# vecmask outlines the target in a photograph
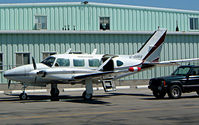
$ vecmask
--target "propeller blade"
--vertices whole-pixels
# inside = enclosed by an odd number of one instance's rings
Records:
[[[8,83],[8,90],[10,88],[11,80],[9,80]]]
[[[35,71],[37,69],[35,61],[35,60],[32,56],[32,61],[34,69]]]

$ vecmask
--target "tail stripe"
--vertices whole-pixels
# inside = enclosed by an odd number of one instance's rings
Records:
[[[166,31],[164,34],[155,45],[143,59],[144,61],[157,49],[164,41],[166,35]]]

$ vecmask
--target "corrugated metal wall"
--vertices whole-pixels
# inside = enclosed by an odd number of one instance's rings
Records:
[[[0,48],[0,52],[2,52],[4,57],[3,64],[6,65],[16,65],[16,52],[29,52],[31,56],[35,57],[36,61],[39,62],[42,60],[42,52],[53,52],[64,53],[67,49],[71,48],[75,51],[80,51],[90,53],[96,48],[99,49],[97,53],[102,54],[126,54],[130,55],[135,53],[150,36],[150,34],[120,34],[122,35],[114,34],[94,34],[89,34],[31,34],[0,34],[0,42],[1,40]],[[170,35],[172,34],[166,36],[166,40],[161,54],[161,60],[169,60],[186,58],[199,57],[199,49],[198,51],[199,43],[199,35],[185,35],[181,34],[177,35]],[[148,79],[152,77],[159,76],[168,75],[173,71],[175,67],[160,67],[162,68],[157,68],[140,73],[128,78],[128,79],[132,78],[137,79]],[[2,77],[0,77],[0,83],[6,83],[6,80]],[[5,71],[8,67],[4,67]]]
[[[99,30],[99,17],[110,17],[110,30],[119,31],[152,31],[156,30],[158,26],[166,28],[170,31],[175,31],[177,22],[180,30],[181,31],[190,31],[189,17],[195,17],[199,18],[199,12],[186,11],[170,9],[164,9],[137,7],[131,6],[133,7],[129,7],[115,5],[109,6],[111,5],[93,3],[89,3],[85,5],[81,3],[77,4],[69,4],[65,3],[61,4],[51,4],[45,3],[47,4],[39,4],[35,5],[25,4],[20,6],[14,5],[6,6],[0,5],[0,30],[34,30],[35,26],[35,16],[39,15],[43,15],[47,16],[47,30],[62,30],[64,25],[69,26],[70,30],[73,30],[74,25],[76,30],[90,31],[95,30],[93,31]]]

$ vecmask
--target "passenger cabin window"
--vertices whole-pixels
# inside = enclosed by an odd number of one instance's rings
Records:
[[[56,52],[43,52],[43,59],[44,59],[52,55],[56,54]]]
[[[100,30],[110,30],[110,17],[100,17]]]
[[[47,29],[47,16],[35,16],[35,28],[36,30]]]
[[[75,67],[84,67],[85,65],[84,59],[73,59],[73,63]]]
[[[199,30],[199,25],[198,18],[190,18],[190,29],[193,30]]]
[[[66,67],[70,66],[70,60],[69,59],[59,58],[56,60],[55,66]]]
[[[16,53],[16,66],[22,66],[20,65],[30,64],[30,53]]]
[[[123,64],[123,62],[119,60],[116,61],[117,65],[118,66],[122,66]]]
[[[3,70],[3,55],[4,54],[0,53],[0,70]]]
[[[41,62],[42,63],[50,67],[52,67],[54,63],[55,59],[55,57],[48,57]]]
[[[92,67],[99,67],[100,63],[99,59],[89,59],[89,66]]]

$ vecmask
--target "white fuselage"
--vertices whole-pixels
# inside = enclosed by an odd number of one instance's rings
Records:
[[[114,72],[120,71],[123,71],[128,72],[128,68],[131,67],[139,66],[143,63],[141,62],[143,61],[130,58],[130,56],[115,56],[111,61],[112,63],[107,64],[106,69],[99,69],[100,65],[107,59],[108,59],[110,55],[84,54],[60,54],[56,55],[53,55],[49,57],[40,63],[36,63],[37,69],[34,69],[33,65],[31,64],[17,67],[13,69],[5,71],[4,75],[7,79],[23,83],[30,84],[46,84],[55,82],[58,83],[69,83],[77,81],[74,77],[84,75],[86,75],[110,71],[114,71],[111,75],[114,75]],[[102,78],[98,77],[96,78],[100,79]]]

